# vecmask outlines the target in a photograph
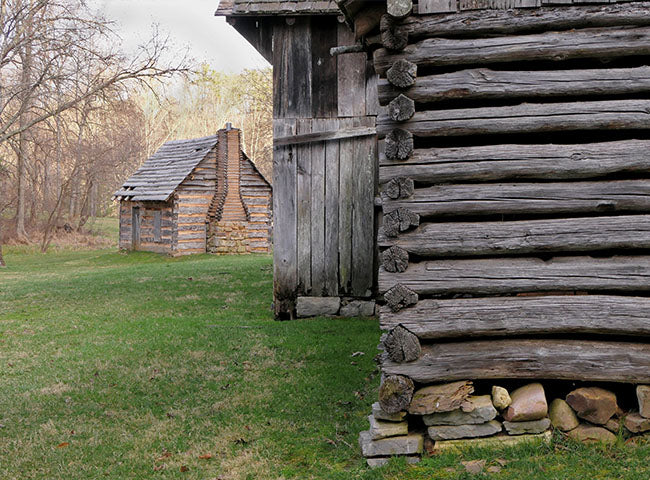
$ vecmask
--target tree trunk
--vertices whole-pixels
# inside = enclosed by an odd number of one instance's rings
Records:
[[[6,265],[3,258],[2,250],[2,246],[0,243],[0,268],[5,267],[6,267]]]

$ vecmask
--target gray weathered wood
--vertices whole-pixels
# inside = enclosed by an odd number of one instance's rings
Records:
[[[388,104],[388,115],[393,121],[402,122],[411,119],[415,113],[415,104],[413,100],[402,94],[400,94]]]
[[[416,305],[394,314],[388,307],[382,307],[380,315],[380,327],[388,331],[401,325],[422,339],[436,339],[478,337],[508,337],[516,335],[587,334],[650,336],[650,299],[646,297],[594,295],[555,295],[551,296],[475,298],[469,299],[422,300]]]
[[[325,268],[325,272],[324,287],[326,296],[337,296],[339,291],[338,279],[339,253],[339,153],[339,142],[327,142],[325,145],[325,176],[325,250],[324,254]],[[338,119],[329,119],[325,121],[328,130],[338,128]]]
[[[385,235],[394,237],[401,233],[419,225],[420,219],[419,215],[405,208],[397,208],[389,211],[383,217],[382,228]]]
[[[366,114],[365,103],[365,88],[366,78],[365,74],[366,70],[366,62],[367,58],[366,53],[351,53],[338,57],[338,117],[349,117],[362,116]],[[338,25],[338,45],[350,45],[355,43],[354,33],[343,23]]]
[[[539,34],[490,38],[466,39],[429,38],[407,46],[402,52],[394,53],[382,48],[374,52],[375,66],[379,74],[383,76],[393,63],[399,60],[406,60],[423,67],[454,65],[483,64],[501,62],[552,60],[556,61],[583,58],[602,58],[650,54],[650,28],[645,27],[637,28],[613,28],[574,30],[559,32],[547,32]]]
[[[404,59],[398,59],[385,71],[387,80],[393,85],[399,88],[408,88],[415,84],[417,77],[417,66],[416,64]]]
[[[635,68],[601,69],[534,71],[517,71],[515,75],[510,71],[498,71],[487,69],[471,69],[442,74],[419,77],[415,85],[405,90],[396,88],[383,78],[379,83],[380,104],[387,105],[399,95],[405,95],[417,103],[432,103],[451,100],[505,99],[525,97],[530,98],[558,97],[562,96],[615,95],[645,93],[650,92],[650,67],[643,66]]]
[[[353,170],[355,149],[353,140],[341,140],[339,148],[340,153],[339,174],[339,194],[340,198],[338,235],[339,241],[339,289],[340,293],[349,293],[351,288],[352,268],[352,206],[351,202],[354,186]],[[341,127],[351,127],[353,123],[351,119],[339,119]]]
[[[411,363],[395,363],[385,360],[381,370],[388,375],[405,375],[417,382],[425,383],[447,381],[466,378],[479,379],[545,379],[642,383],[650,381],[650,344],[645,343],[565,340],[497,340],[425,345],[420,359]]]
[[[419,0],[418,5],[418,14],[422,15],[425,14],[439,13],[456,12],[458,8],[458,0]]]
[[[356,127],[358,128],[341,129],[337,130],[313,132],[274,139],[275,146],[294,145],[326,141],[339,140],[349,138],[354,138],[374,135],[376,132],[373,127]]]
[[[627,140],[614,142],[571,145],[546,144],[504,145],[492,145],[472,147],[448,148],[416,149],[406,161],[386,159],[385,155],[380,155],[380,183],[386,183],[398,176],[406,176],[422,183],[448,183],[468,181],[487,181],[513,179],[577,179],[604,176],[616,173],[650,173],[650,140]]]
[[[553,252],[584,252],[621,249],[650,249],[650,215],[637,215],[635,216],[622,216],[571,218],[501,222],[470,222],[428,223],[420,225],[417,229],[403,233],[396,237],[387,237],[380,228],[378,239],[378,246],[397,248],[408,253],[419,256],[448,257],[501,255]],[[387,271],[391,271],[387,266],[391,263],[382,262]]]
[[[416,113],[410,120],[398,124],[385,114],[378,116],[377,132],[380,136],[389,135],[396,127],[407,130],[416,136],[425,137],[461,136],[499,134],[514,134],[577,130],[617,130],[646,129],[650,124],[650,100],[612,100],[606,101],[537,104],[524,104],[502,107],[489,107],[446,110],[430,110]],[[386,155],[390,158],[387,142]]]
[[[445,15],[410,16],[403,21],[402,31],[415,39],[420,39],[428,37],[505,35],[521,32],[541,32],[585,28],[623,26],[645,26],[650,25],[648,13],[650,2],[635,2],[603,6],[577,6],[549,7],[533,12],[522,10],[494,11],[469,11]],[[455,0],[423,0],[419,1],[420,13],[436,13],[456,10]],[[421,12],[424,5],[440,3],[444,5],[453,1],[453,9],[444,10]]]
[[[397,325],[387,334],[383,342],[384,349],[391,360],[398,363],[415,361],[420,357],[421,351],[420,343],[417,336],[410,332],[401,325]]]
[[[408,35],[400,29],[399,23],[394,20],[390,15],[385,15],[381,17],[380,28],[381,40],[384,47],[392,51],[399,51],[406,47],[408,43]]]
[[[405,177],[394,177],[385,185],[383,190],[388,197],[392,199],[407,198],[413,195],[415,188],[414,182],[412,179]]]
[[[311,261],[312,255],[311,222],[311,207],[312,199],[311,192],[312,188],[311,179],[312,162],[310,145],[297,145],[295,149],[297,182],[295,195],[297,208],[296,215],[297,234],[295,238],[297,253],[298,294],[310,295],[312,290],[312,280]],[[298,134],[311,133],[311,119],[297,119]]]
[[[392,246],[381,253],[380,257],[382,265],[386,271],[399,273],[407,270],[409,261],[409,252],[397,246]]]
[[[391,200],[387,195],[382,194],[383,209],[385,213],[404,208],[423,217],[471,215],[506,214],[542,214],[606,212],[647,212],[650,207],[650,182],[643,180],[596,181],[572,182],[569,187],[564,183],[517,183],[442,185],[419,189],[408,199]],[[386,230],[386,235],[391,235],[393,230]]]
[[[390,414],[406,410],[410,404],[414,389],[414,385],[411,379],[403,376],[389,376],[383,380],[379,390],[379,403],[382,410]]]
[[[391,311],[396,312],[404,308],[417,304],[419,296],[413,290],[403,285],[398,284],[390,287],[390,289],[384,293],[384,299],[388,307]]]
[[[310,177],[311,183],[311,272],[312,294],[316,296],[324,296],[325,278],[325,184],[326,169],[325,142],[311,144],[311,173]],[[312,119],[312,131],[323,131],[326,127],[326,119]]]
[[[406,130],[395,128],[386,134],[385,143],[385,155],[387,158],[399,160],[404,160],[408,158],[412,152],[414,146],[412,133]]]
[[[395,18],[400,19],[407,17],[411,12],[413,8],[413,0],[387,0],[387,13],[391,16]]]
[[[485,295],[498,295],[513,294],[522,292],[577,291],[601,292],[650,291],[650,256],[636,256],[632,257],[616,256],[609,258],[574,257],[557,257],[547,261],[535,258],[446,260],[427,261],[409,264],[409,268],[403,273],[390,273],[381,268],[379,274],[379,292],[386,292],[397,284],[407,287],[419,295],[449,295],[458,294]]]

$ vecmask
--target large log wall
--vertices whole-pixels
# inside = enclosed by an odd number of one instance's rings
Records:
[[[417,383],[434,383],[461,379],[534,378],[644,383],[650,381],[650,226],[647,215],[650,205],[650,71],[647,64],[650,51],[650,4],[641,2],[601,6],[548,6],[532,10],[473,11],[467,2],[422,0],[404,20],[386,17],[380,33],[385,45],[374,52],[381,112],[376,123],[380,139],[379,172],[383,218],[377,239],[380,250],[379,291],[385,300],[380,315],[381,328],[390,333],[383,342],[382,373],[409,377]]]
[[[139,250],[170,254],[174,251],[175,214],[172,201],[164,202],[137,202],[122,200],[120,204],[119,237],[119,248],[126,250],[135,248]],[[133,243],[133,207],[139,208],[140,214],[140,243],[135,247]]]

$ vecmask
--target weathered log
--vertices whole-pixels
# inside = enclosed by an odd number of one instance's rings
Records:
[[[409,362],[419,359],[421,352],[421,346],[417,336],[410,332],[401,325],[396,325],[386,336],[383,342],[384,348],[389,358],[394,362],[400,363],[405,362]]]
[[[390,414],[406,410],[411,402],[414,389],[414,384],[408,377],[396,375],[397,376],[389,376],[383,380],[379,390],[379,402],[381,409],[385,412]]]
[[[413,0],[387,0],[387,14],[397,19],[401,19],[407,17],[411,12],[413,8]]]
[[[644,383],[650,381],[650,344],[646,343],[564,340],[493,340],[456,343],[445,343],[423,346],[421,359],[410,363],[395,363],[385,358],[381,371],[388,375],[407,375],[415,381],[423,383],[448,381],[466,378],[479,379],[546,379],[635,383]]]
[[[467,222],[431,223],[423,224],[413,231],[403,233],[397,237],[387,237],[380,228],[378,243],[379,247],[400,248],[400,250],[417,256],[452,257],[502,255],[555,252],[584,252],[623,249],[650,249],[650,216],[646,215],[625,216],[550,219],[504,222]],[[387,264],[383,263],[388,272]]]
[[[393,129],[386,135],[385,142],[385,154],[387,158],[401,160],[407,159],[412,152],[414,147],[413,136],[409,131],[401,129]]]
[[[397,246],[392,246],[380,254],[382,265],[386,271],[396,273],[394,272],[400,273],[406,271],[408,267],[409,255],[407,251]]]
[[[407,88],[415,84],[417,76],[417,65],[404,59],[397,59],[386,72],[386,78],[391,84],[399,88]]]
[[[646,129],[650,123],[650,100],[614,100],[606,101],[536,104],[524,104],[502,107],[486,107],[471,109],[433,110],[415,113],[410,120],[397,124],[388,115],[383,114],[378,117],[377,132],[380,136],[386,135],[395,127],[406,129],[414,135],[422,137],[461,136],[497,134],[515,134],[578,130],[617,130]]]
[[[355,38],[358,39],[367,35],[377,28],[375,27],[380,26],[381,18],[385,16],[386,9],[384,5],[379,4],[373,5],[372,4],[363,9],[357,14],[354,17],[354,26]]]
[[[569,70],[533,71],[496,71],[488,69],[472,69],[418,78],[417,83],[406,90],[396,88],[383,78],[378,83],[379,100],[382,105],[386,105],[398,95],[405,94],[417,103],[432,103],[456,99],[469,100],[504,99],[527,97],[527,98],[541,98],[567,96],[610,95],[636,94],[650,92],[650,67],[645,66],[636,68]]]
[[[632,3],[620,3],[616,5],[576,6],[545,7],[532,13],[524,9],[467,11],[445,15],[411,16],[404,20],[401,30],[415,39],[431,37],[506,35],[523,32],[540,32],[588,28],[620,26],[643,26],[650,25],[650,18],[648,14],[650,2],[636,2]]]
[[[521,183],[445,185],[416,189],[414,195],[408,199],[391,200],[387,195],[382,194],[383,210],[388,213],[403,207],[423,217],[498,214],[545,214],[607,212],[647,212],[650,207],[650,183],[646,180],[619,180],[598,182],[574,182],[569,186],[565,183]]]
[[[437,339],[479,337],[508,337],[518,335],[587,334],[650,336],[650,321],[647,316],[650,309],[650,299],[646,297],[591,295],[555,295],[551,296],[478,298],[468,299],[421,300],[414,306],[395,314],[388,308],[382,307],[380,315],[380,328],[390,330],[400,325],[422,339]]]
[[[384,299],[388,307],[391,311],[396,312],[404,308],[417,304],[418,300],[418,295],[409,288],[399,284],[393,286],[385,292]]]
[[[638,28],[608,28],[545,32],[540,34],[468,39],[429,38],[407,46],[403,51],[394,53],[382,48],[374,52],[375,69],[382,77],[393,63],[399,60],[407,60],[421,67],[478,64],[525,61],[560,61],[584,58],[604,58],[650,54],[650,27],[640,27]]]
[[[456,183],[466,181],[484,181],[514,179],[571,179],[590,178],[618,173],[647,173],[650,169],[650,140],[627,140],[603,143],[571,145],[538,144],[526,145],[492,145],[471,147],[449,148],[415,149],[409,158],[404,161],[390,160],[380,154],[380,182],[385,183],[398,176],[407,176],[421,183]]]
[[[400,94],[390,102],[388,106],[388,116],[394,121],[399,122],[403,122],[412,118],[415,113],[415,104],[413,100],[402,94]]]
[[[617,256],[609,258],[571,257],[557,257],[548,261],[532,258],[445,260],[410,263],[408,270],[402,273],[390,273],[381,268],[379,274],[379,292],[386,292],[397,283],[410,289],[420,295],[443,295],[462,294],[483,295],[514,294],[522,292],[538,292],[559,291],[622,292],[650,291],[650,256],[623,257]]]
[[[383,218],[383,231],[385,235],[395,237],[401,232],[407,231],[408,229],[419,226],[420,216],[405,208],[397,208],[385,214]]]
[[[387,49],[393,51],[398,51],[404,49],[408,44],[408,34],[401,28],[399,23],[394,20],[390,15],[385,15],[381,17],[380,26],[380,32],[382,45]]]
[[[347,45],[334,47],[330,48],[330,55],[333,56],[341,55],[345,54],[358,53],[364,52],[365,50],[364,46],[360,44],[355,44],[353,45]]]
[[[385,194],[391,199],[408,198],[413,195],[415,187],[412,179],[405,177],[397,177],[392,179],[385,185],[384,190]]]

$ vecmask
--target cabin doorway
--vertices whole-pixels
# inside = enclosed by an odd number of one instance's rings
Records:
[[[141,222],[140,207],[132,207],[132,250],[138,250],[140,246],[140,234]]]

